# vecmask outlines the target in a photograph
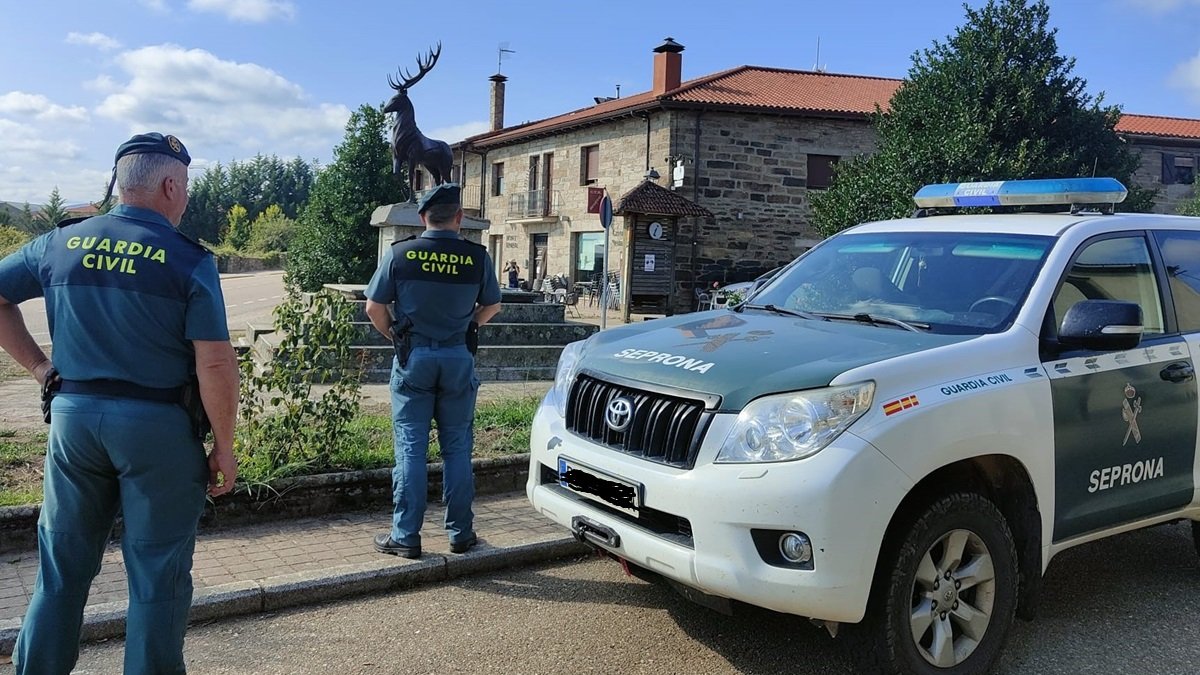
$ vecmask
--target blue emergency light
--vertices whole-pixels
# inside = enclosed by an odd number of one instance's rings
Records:
[[[1120,203],[1127,197],[1127,189],[1118,180],[1108,177],[1019,180],[924,185],[913,198],[918,207],[926,208],[1052,205],[1095,205]]]

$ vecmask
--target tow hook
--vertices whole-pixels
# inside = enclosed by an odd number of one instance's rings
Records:
[[[840,627],[840,623],[835,621],[814,619],[810,618],[810,622],[816,626],[825,628],[829,634],[831,638],[836,638]]]

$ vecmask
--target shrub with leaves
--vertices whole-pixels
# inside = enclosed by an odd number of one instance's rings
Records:
[[[249,354],[242,358],[241,417],[235,447],[241,466],[242,477],[250,484],[261,483],[299,473],[316,473],[331,467],[330,458],[340,454],[348,437],[347,429],[359,411],[361,362],[352,349],[355,331],[352,321],[356,308],[351,302],[333,293],[300,294],[290,290],[288,298],[275,309],[275,329],[279,339],[271,363],[264,368],[258,366]],[[314,385],[333,383],[319,398],[314,393]]]
[[[29,238],[28,234],[14,227],[4,225],[0,225],[0,257],[6,256],[17,250],[27,242]]]
[[[1200,188],[1194,190],[1194,195],[1179,205],[1177,212],[1180,215],[1197,217],[1200,216]]]

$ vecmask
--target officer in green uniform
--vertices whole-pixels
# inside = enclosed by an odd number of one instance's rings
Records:
[[[479,383],[474,371],[474,355],[478,342],[478,328],[499,313],[501,295],[492,262],[485,248],[460,237],[462,216],[459,185],[446,183],[432,189],[419,201],[418,212],[427,229],[419,236],[396,242],[387,250],[366,291],[366,311],[376,329],[396,344],[391,386],[396,463],[393,474],[394,509],[392,530],[374,537],[375,550],[414,559],[421,555],[420,531],[426,507],[427,482],[426,467],[431,420],[436,419],[444,473],[445,524],[452,552],[464,553],[477,542],[471,507],[474,495],[471,461],[474,410]]]
[[[122,549],[130,597],[126,626],[125,673],[184,673],[183,640],[192,594],[191,568],[196,529],[207,494],[216,496],[232,488],[237,466],[231,450],[238,394],[238,369],[227,331],[223,297],[212,255],[176,230],[187,204],[188,152],[176,137],[152,133],[136,135],[117,149],[114,175],[121,202],[107,215],[67,222],[0,261],[0,345],[48,389],[59,391],[48,408],[51,416],[44,482],[44,501],[38,525],[40,572],[13,654],[17,673],[67,674],[76,663],[83,609],[107,543],[118,507],[123,515]],[[44,295],[53,348],[52,364],[27,331],[17,303]],[[215,437],[209,456],[180,400],[194,373]]]

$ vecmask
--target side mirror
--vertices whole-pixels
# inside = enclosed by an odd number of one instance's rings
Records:
[[[1096,351],[1117,351],[1131,349],[1139,345],[1143,330],[1141,307],[1137,304],[1123,301],[1101,300],[1083,300],[1070,307],[1063,318],[1058,337],[1060,344]]]

